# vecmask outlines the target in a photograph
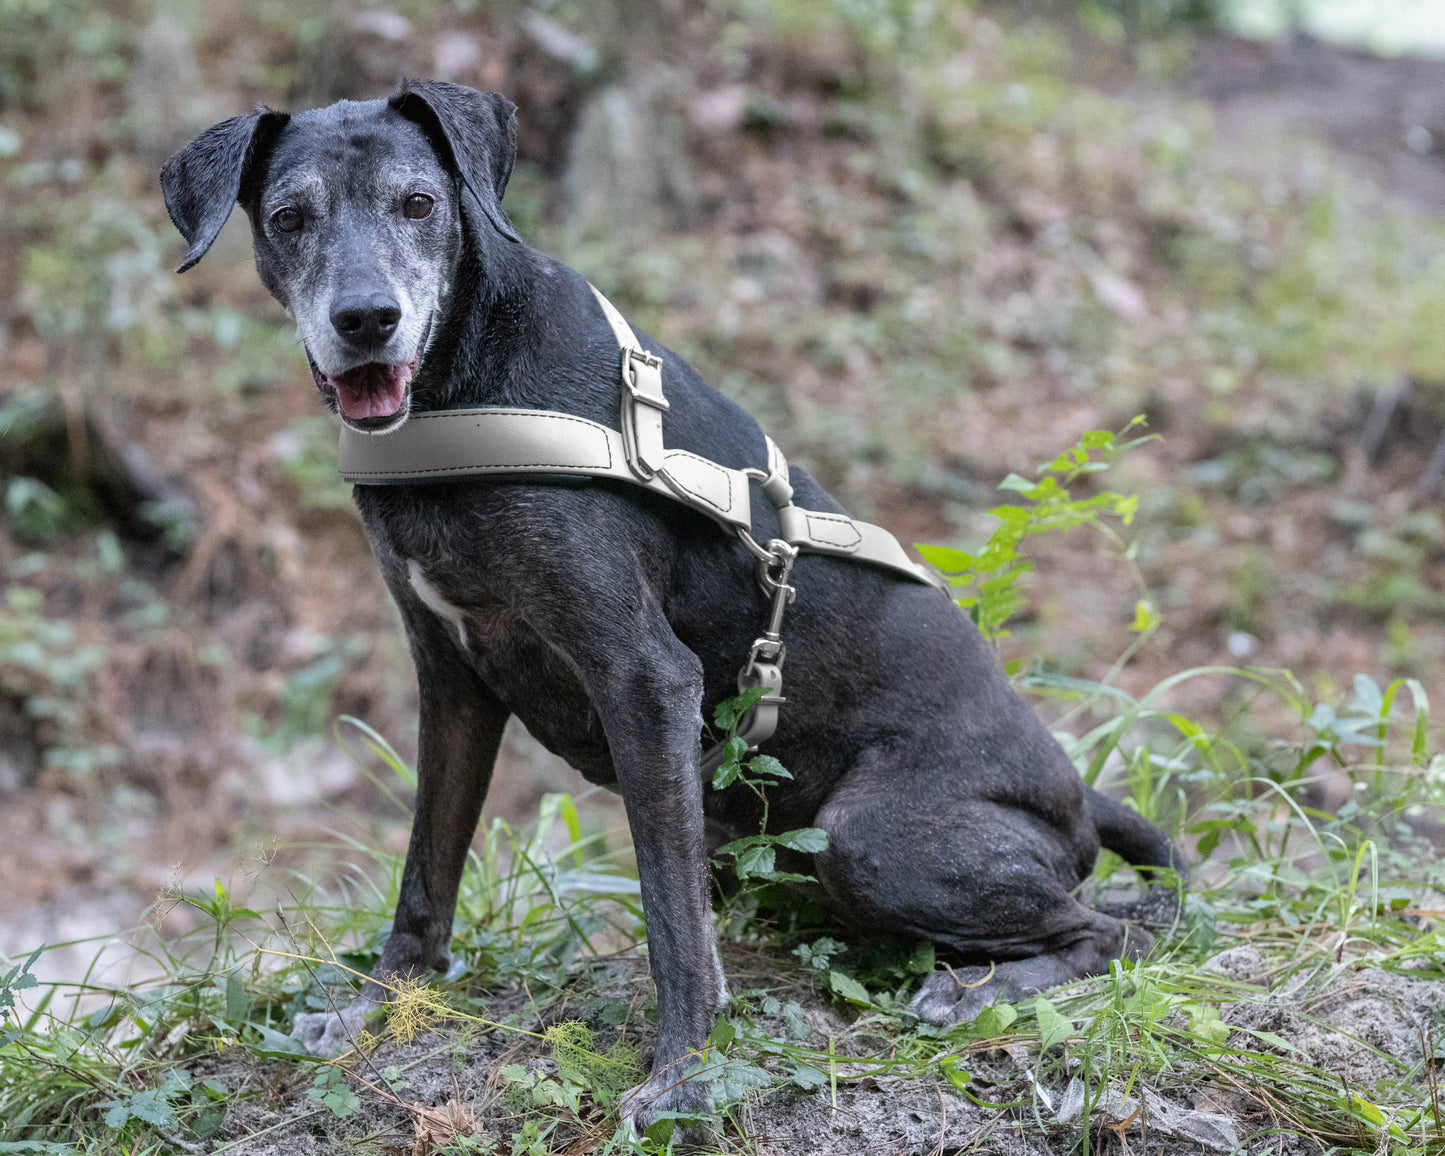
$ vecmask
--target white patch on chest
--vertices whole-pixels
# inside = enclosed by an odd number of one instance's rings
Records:
[[[442,619],[456,627],[461,647],[466,650],[467,644],[465,617],[463,611],[446,601],[426,577],[419,562],[408,559],[408,567],[410,583],[414,591],[425,606]]]

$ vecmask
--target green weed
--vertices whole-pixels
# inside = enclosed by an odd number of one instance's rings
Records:
[[[945,546],[918,545],[919,552],[947,577],[954,602],[968,612],[985,637],[994,641],[1007,636],[1004,625],[1024,603],[1017,582],[1033,569],[1033,562],[1020,552],[1020,543],[1035,535],[1087,526],[1103,534],[1123,558],[1132,562],[1132,550],[1100,517],[1110,514],[1127,527],[1138,509],[1139,497],[1106,490],[1085,498],[1075,498],[1069,488],[1083,477],[1104,471],[1119,454],[1153,439],[1149,436],[1118,440],[1144,422],[1137,416],[1118,435],[1103,431],[1089,431],[1076,444],[1039,469],[1042,478],[1035,483],[1011,473],[998,488],[1019,494],[1021,504],[997,506],[987,512],[1001,523],[977,554]],[[1158,626],[1159,617],[1145,591],[1136,604],[1133,630],[1146,637]],[[1136,579],[1142,591],[1143,581],[1135,568]]]
[[[827,848],[827,834],[819,828],[803,828],[780,832],[769,832],[767,787],[793,777],[776,758],[762,753],[750,757],[746,743],[737,736],[737,729],[746,713],[764,696],[765,688],[755,688],[723,701],[714,710],[714,722],[727,736],[724,745],[725,757],[712,776],[711,785],[714,790],[723,790],[737,784],[752,792],[761,804],[758,835],[745,836],[717,848],[713,855],[731,860],[730,869],[739,882],[780,883],[817,882],[810,875],[775,870],[778,849],[808,854],[819,853]]]

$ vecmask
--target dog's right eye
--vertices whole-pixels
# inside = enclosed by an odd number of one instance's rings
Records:
[[[296,210],[288,207],[280,209],[271,218],[273,224],[279,231],[289,233],[299,230],[303,220],[301,214]]]

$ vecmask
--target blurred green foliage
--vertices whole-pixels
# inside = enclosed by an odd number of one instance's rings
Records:
[[[71,622],[46,616],[39,591],[11,586],[0,609],[0,694],[20,704],[32,727],[37,747],[43,752],[43,765],[87,774],[116,762],[120,756],[118,748],[97,740],[97,721],[93,716],[93,695],[89,677],[105,660],[104,648],[78,644]]]
[[[305,509],[350,509],[352,505],[352,487],[341,480],[337,472],[337,438],[335,422],[320,416],[293,419],[273,441],[273,446],[285,472],[297,486],[301,505]]]
[[[57,72],[78,58],[89,73],[100,79],[116,81],[124,75],[126,60],[124,53],[125,19],[90,0],[0,0],[0,26],[5,32],[0,38],[0,110],[11,104],[28,104],[37,100],[46,74]]]
[[[1091,431],[1040,469],[1037,481],[1010,474],[998,487],[1019,496],[1019,503],[996,506],[988,513],[1000,523],[977,554],[935,545],[919,545],[923,557],[947,577],[951,599],[970,616],[986,639],[996,642],[1008,635],[1005,625],[1025,602],[1019,580],[1033,570],[1033,562],[1019,550],[1023,540],[1038,534],[1088,527],[1104,535],[1124,557],[1131,557],[1128,545],[1101,518],[1111,516],[1127,527],[1132,522],[1139,506],[1139,497],[1106,490],[1078,499],[1071,490],[1084,478],[1103,472],[1118,455],[1152,438],[1145,436],[1119,440],[1143,423],[1137,417],[1117,435],[1105,430]],[[1159,619],[1150,601],[1142,595],[1137,602],[1133,630],[1151,634]]]

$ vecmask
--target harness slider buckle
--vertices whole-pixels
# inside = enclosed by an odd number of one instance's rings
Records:
[[[670,410],[670,404],[663,393],[661,378],[662,358],[639,348],[631,348],[626,351],[627,356],[624,363],[623,384],[634,403],[642,403],[662,411]]]

